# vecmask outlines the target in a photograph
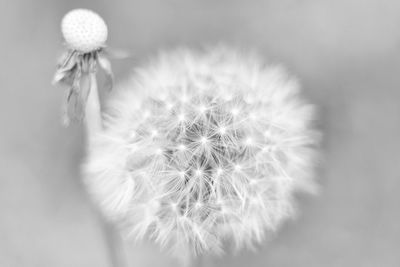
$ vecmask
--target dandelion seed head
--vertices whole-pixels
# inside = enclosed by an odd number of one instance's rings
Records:
[[[250,146],[253,145],[253,138],[249,137],[245,139],[244,143],[246,146]]]
[[[107,103],[114,115],[105,121],[103,133],[91,144],[84,170],[87,188],[100,207],[106,217],[118,224],[123,232],[139,239],[148,238],[171,251],[175,257],[194,257],[201,254],[223,252],[228,242],[238,248],[250,247],[261,241],[288,218],[292,216],[295,205],[293,195],[297,191],[314,189],[313,175],[315,152],[315,131],[312,126],[313,113],[310,105],[303,100],[291,77],[280,68],[264,64],[256,57],[242,54],[228,48],[217,48],[201,52],[189,50],[179,50],[161,54],[153,62],[137,71],[127,88],[119,92]]]
[[[234,167],[234,171],[237,172],[241,171],[242,167],[240,164],[235,164]]]
[[[155,150],[155,154],[158,155],[162,155],[163,153],[163,149],[159,148],[156,148]]]
[[[67,13],[64,17],[61,24],[61,29],[65,40],[68,46],[81,52],[88,52],[96,50],[104,46],[107,39],[108,32],[107,27],[103,19],[99,15],[94,12],[90,10],[84,9],[74,9]]]
[[[217,167],[216,170],[216,176],[218,177],[222,175],[224,171],[222,167]]]
[[[258,118],[257,114],[253,112],[249,114],[249,119],[253,121],[257,120]]]
[[[151,135],[152,137],[156,137],[158,135],[158,131],[156,130],[151,130]]]
[[[178,146],[178,150],[181,151],[185,151],[186,150],[186,146],[183,144],[179,144]]]
[[[195,172],[195,176],[197,176],[198,177],[203,175],[203,171],[200,169],[196,169]]]
[[[165,105],[167,110],[171,110],[174,106],[174,104],[170,102],[166,102],[166,104]]]
[[[188,102],[188,96],[184,95],[180,98],[180,100],[183,104],[184,103]]]
[[[198,107],[200,113],[203,114],[207,109],[207,107],[203,105],[200,105],[199,108]]]
[[[255,179],[250,179],[249,183],[250,185],[254,185],[257,184],[257,180]]]
[[[151,112],[148,110],[144,110],[142,114],[143,118],[143,119],[147,119],[151,116]]]
[[[137,137],[137,133],[135,131],[131,131],[128,135],[130,139],[135,139]]]
[[[170,206],[173,211],[177,213],[179,213],[179,206],[178,208],[179,204],[177,203],[172,202],[171,204],[170,202]]]
[[[225,135],[226,133],[226,127],[222,126],[221,125],[218,129],[218,133],[221,135]]]
[[[208,138],[206,136],[202,136],[200,139],[200,143],[203,145],[207,144],[208,142]]]
[[[178,116],[178,121],[181,122],[185,121],[186,118],[184,113],[180,113]]]
[[[230,111],[233,116],[237,116],[239,113],[239,108],[235,107],[230,110],[232,111]]]

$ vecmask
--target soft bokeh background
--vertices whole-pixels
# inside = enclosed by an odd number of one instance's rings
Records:
[[[50,86],[56,58],[62,49],[59,24],[63,14],[73,8],[82,7],[94,9],[106,19],[110,30],[109,45],[118,48],[127,48],[134,52],[136,59],[129,61],[117,61],[113,63],[117,79],[122,81],[129,71],[128,66],[136,64],[160,48],[186,44],[196,46],[221,42],[257,49],[266,57],[286,64],[291,71],[299,76],[304,86],[304,94],[320,108],[319,127],[325,132],[322,147],[325,162],[319,172],[322,192],[318,198],[300,197],[301,216],[295,221],[285,224],[281,232],[268,243],[260,247],[257,253],[243,252],[237,256],[229,255],[219,259],[208,260],[207,266],[302,266],[306,267],[335,266],[345,267],[362,266],[400,267],[400,103],[400,0],[284,0],[266,1],[212,0],[122,0],[110,1],[0,0],[0,7],[0,202],[0,266],[61,267],[112,266],[101,222],[86,195],[79,178],[79,164],[84,154],[84,137],[81,125],[65,129],[60,126],[60,109],[62,89]],[[128,246],[132,266],[176,266],[170,260],[149,245]]]

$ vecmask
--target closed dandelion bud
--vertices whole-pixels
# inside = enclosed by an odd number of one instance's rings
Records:
[[[147,66],[137,70],[132,79],[123,86],[107,104],[104,132],[95,137],[89,149],[87,161],[84,169],[87,187],[107,218],[120,225],[124,233],[137,239],[148,238],[168,250],[177,257],[188,259],[204,253],[221,253],[227,247],[250,247],[262,241],[266,235],[278,229],[282,222],[294,214],[294,192],[301,190],[312,191],[315,186],[313,179],[313,168],[314,150],[317,134],[312,128],[313,108],[300,98],[298,84],[280,67],[262,64],[255,56],[243,55],[233,50],[221,47],[203,52],[197,52],[184,49],[161,54]]]
[[[110,62],[106,56],[105,45],[108,33],[107,26],[102,18],[96,13],[90,10],[84,9],[75,9],[68,12],[62,20],[61,25],[62,33],[66,43],[67,49],[60,58],[57,67],[53,80],[53,84],[64,84],[68,86],[63,107],[63,124],[67,126],[71,120],[78,121],[82,120],[85,116],[86,106],[91,90],[95,90],[92,94],[97,94],[97,82],[95,77],[98,65],[105,72],[106,76],[107,87],[111,89],[113,85],[113,75]],[[97,121],[101,121],[99,110],[99,105],[96,104],[96,112]],[[96,103],[98,102],[97,96],[94,98]],[[93,106],[88,109],[93,111]],[[83,81],[88,80],[88,82]]]
[[[96,13],[90,10],[84,9],[76,9],[67,13],[64,17],[62,21],[61,26],[62,33],[67,44],[70,48],[85,53],[93,51],[104,47],[107,39],[108,32],[107,27],[103,19]]]

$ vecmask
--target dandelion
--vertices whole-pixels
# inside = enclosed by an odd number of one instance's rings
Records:
[[[67,50],[60,59],[53,79],[53,83],[59,83],[68,85],[65,102],[63,109],[63,124],[67,126],[71,120],[80,120],[84,117],[87,102],[91,93],[97,96],[96,69],[98,65],[107,73],[108,87],[112,88],[113,80],[113,75],[110,63],[106,56],[105,45],[108,34],[108,29],[103,19],[93,11],[85,9],[76,9],[67,13],[62,20],[61,27],[62,33],[66,43]]]
[[[220,47],[200,52],[184,49],[162,53],[146,66],[138,69],[131,80],[108,102],[105,112],[109,115],[104,122],[104,130],[92,137],[84,169],[85,181],[89,191],[107,218],[120,226],[124,234],[137,239],[148,238],[171,252],[174,256],[187,260],[203,253],[221,254],[229,244],[238,249],[262,242],[268,233],[276,231],[283,222],[294,214],[294,193],[301,190],[312,191],[315,187],[313,179],[313,170],[317,132],[312,128],[313,108],[301,98],[297,82],[279,67],[264,64],[255,56],[243,54],[231,49]]]

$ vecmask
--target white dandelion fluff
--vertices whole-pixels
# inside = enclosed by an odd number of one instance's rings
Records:
[[[89,191],[107,218],[121,226],[122,231],[135,239],[149,238],[178,257],[187,259],[203,253],[222,253],[226,243],[237,248],[250,247],[261,242],[267,234],[276,230],[284,220],[292,216],[294,211],[294,192],[301,190],[312,191],[315,187],[313,179],[313,170],[317,132],[312,128],[313,108],[300,97],[298,84],[281,67],[263,64],[256,56],[244,55],[231,49],[221,47],[201,52],[184,49],[162,53],[147,66],[137,70],[130,81],[112,97],[107,106],[103,130],[92,137],[84,169],[85,181]]]

